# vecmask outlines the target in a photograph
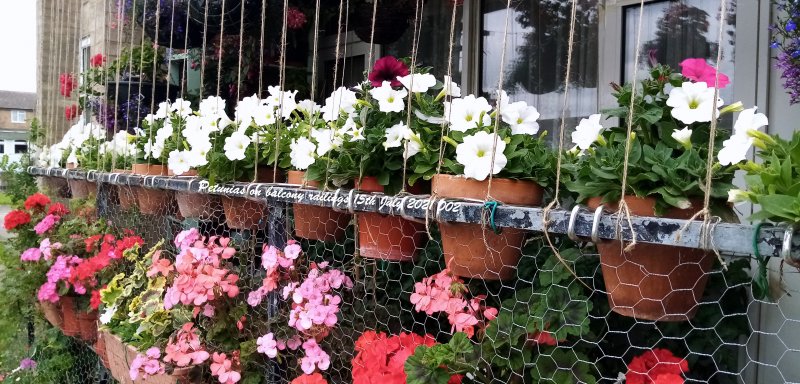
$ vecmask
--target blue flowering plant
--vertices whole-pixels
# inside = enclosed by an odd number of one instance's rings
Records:
[[[772,40],[771,47],[777,51],[775,58],[775,66],[782,71],[783,85],[790,97],[790,103],[793,104],[800,102],[800,28],[797,27],[800,22],[800,1],[796,0],[773,0],[777,10],[776,21],[770,28],[772,35]]]

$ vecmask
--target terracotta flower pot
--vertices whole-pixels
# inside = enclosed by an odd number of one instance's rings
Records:
[[[93,343],[97,338],[97,320],[98,316],[97,311],[92,311],[90,312],[82,312],[77,314],[78,321],[80,330],[79,337],[83,340],[89,343]]]
[[[294,204],[292,208],[294,216],[294,228],[296,236],[312,240],[319,240],[327,242],[335,241],[344,238],[346,229],[353,217],[348,214],[337,212],[330,208],[301,204]],[[288,183],[293,184],[302,185],[305,173],[301,171],[288,171]],[[320,183],[308,181],[307,186],[311,188],[318,189]]]
[[[503,280],[513,278],[516,273],[516,268],[521,256],[521,250],[527,231],[511,228],[503,228],[500,234],[496,234],[490,229],[478,224],[440,222],[439,226],[443,251],[447,266],[454,275],[465,277],[474,277],[489,280]],[[535,182],[494,178],[491,185],[491,196],[496,200],[508,205],[537,206],[541,204],[543,196],[543,189]],[[432,189],[435,196],[447,198],[462,198],[482,200],[486,199],[489,185],[488,180],[480,181],[450,175],[438,174],[433,177]]]
[[[135,189],[136,197],[140,212],[147,214],[154,214],[168,212],[174,204],[174,194],[172,191],[140,187]],[[160,175],[167,176],[167,167],[162,165],[138,164],[133,164],[133,173],[140,175],[152,175],[156,176]]]
[[[106,352],[108,359],[108,368],[114,378],[121,384],[172,384],[189,383],[185,379],[193,367],[180,368],[176,369],[172,374],[165,374],[152,376],[146,379],[131,380],[129,372],[130,364],[136,357],[138,353],[134,348],[126,344],[116,336],[106,331],[100,331],[99,338],[104,340]]]
[[[266,203],[261,200],[253,200],[242,197],[231,197],[223,196],[221,199],[225,217],[226,223],[229,228],[242,230],[246,229],[250,230],[257,229],[261,223],[265,210],[268,208]],[[275,174],[272,167],[259,166],[258,174],[256,182],[263,183],[271,183],[275,181]],[[283,180],[283,175],[279,172],[277,176],[278,181]],[[249,182],[253,180],[246,180]]]
[[[65,198],[69,196],[69,185],[66,179],[48,176],[42,176],[40,179],[40,183],[42,191],[47,195],[61,198]]]
[[[41,302],[38,304],[44,316],[48,321],[49,323],[55,327],[60,328],[63,326],[63,321],[60,308],[58,304],[47,302]]]
[[[702,250],[655,244],[638,243],[629,252],[623,252],[623,244],[619,241],[603,241],[597,245],[601,261],[602,272],[611,309],[619,314],[640,319],[662,321],[683,321],[691,319],[697,310],[702,298],[709,273],[713,266],[714,259],[713,254]],[[654,216],[655,198],[624,197],[633,216]],[[663,217],[679,219],[690,219],[700,208],[684,209],[668,209]],[[594,209],[600,205],[601,199],[597,197],[589,199],[588,206]],[[608,208],[613,211],[617,211],[617,205],[613,204]]]
[[[80,324],[77,315],[76,306],[74,302],[74,298],[70,296],[64,296],[60,298],[60,304],[62,320],[62,324],[61,329],[64,334],[68,336],[78,336],[80,333]]]
[[[192,218],[209,219],[222,209],[221,203],[218,197],[211,195],[179,191],[175,191],[175,197],[180,215],[185,218]],[[196,177],[198,172],[191,170],[179,176],[181,177]],[[176,176],[170,170],[168,176]]]
[[[359,249],[362,256],[372,258],[395,261],[412,261],[416,259],[417,251],[423,244],[423,237],[426,233],[424,224],[411,221],[392,215],[384,215],[372,212],[363,212],[356,215],[358,222]],[[375,177],[363,177],[357,188],[365,192],[383,192],[384,188],[380,185]]]
[[[134,187],[118,185],[115,188],[117,192],[118,200],[120,208],[121,209],[126,211],[131,209],[132,207],[136,205],[136,193]],[[123,174],[129,174],[133,171],[130,170],[114,169],[113,172]]]

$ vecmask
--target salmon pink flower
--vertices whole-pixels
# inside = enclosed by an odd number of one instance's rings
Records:
[[[218,377],[219,382],[223,384],[231,384],[239,382],[241,378],[241,374],[235,370],[234,363],[232,360],[227,358],[226,354],[214,353],[212,357],[213,362],[210,367],[212,376]]]

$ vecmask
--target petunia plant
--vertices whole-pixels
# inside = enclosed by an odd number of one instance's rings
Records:
[[[601,123],[602,117],[599,113],[582,120],[571,136],[574,147],[568,153],[566,188],[578,194],[578,200],[583,201],[591,197],[601,197],[603,202],[616,202],[620,200],[622,181],[626,180],[626,193],[640,197],[656,197],[656,214],[662,214],[669,206],[682,209],[697,208],[697,202],[703,200],[706,181],[708,155],[714,157],[720,152],[727,130],[721,116],[742,109],[741,102],[727,105],[719,98],[714,109],[715,84],[721,88],[728,84],[728,78],[706,63],[704,59],[687,59],[681,63],[683,73],[677,73],[669,66],[654,64],[647,78],[633,85],[618,86],[612,84],[619,107],[603,111],[604,115],[619,122],[616,126],[608,128]],[[724,163],[713,163],[710,195],[713,203],[723,203],[733,179],[733,167],[724,167]],[[718,122],[714,143],[714,154],[708,154],[710,126],[713,119]],[[632,116],[630,137],[626,135],[628,116]],[[627,175],[625,175],[626,147],[629,147]],[[636,89],[632,114],[630,108],[634,85]],[[724,208],[724,204],[713,204],[712,208]],[[716,213],[721,214],[727,210],[715,209]]]

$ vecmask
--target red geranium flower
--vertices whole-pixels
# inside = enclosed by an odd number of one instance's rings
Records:
[[[353,384],[369,384],[373,383],[392,384],[404,384],[407,378],[404,369],[405,362],[414,352],[417,346],[423,345],[430,346],[435,345],[435,340],[431,335],[422,336],[411,333],[404,333],[389,337],[384,333],[376,333],[372,331],[365,331],[355,344],[355,348],[358,353],[352,361],[352,372]],[[460,377],[451,377],[449,383],[455,384],[460,382]]]
[[[92,309],[97,310],[99,307],[101,303],[101,299],[99,290],[93,290],[91,293],[90,305]]]
[[[68,120],[73,120],[78,116],[80,112],[78,106],[74,104],[73,105],[65,107],[65,118]]]
[[[409,74],[409,68],[401,61],[392,56],[385,56],[375,62],[372,72],[368,75],[368,79],[370,80],[373,87],[380,87],[384,81],[389,81],[393,87],[398,87],[402,85],[397,78],[399,76],[405,76]]]
[[[71,92],[78,86],[73,75],[66,73],[62,73],[59,78],[60,86],[60,94],[67,98],[71,98]]]
[[[316,372],[310,375],[302,375],[292,380],[290,384],[329,384],[320,373]]]
[[[48,211],[48,214],[60,216],[64,216],[70,213],[69,212],[69,211],[63,204],[59,203],[55,203],[50,206],[50,207]]]
[[[633,358],[628,365],[628,371],[626,375],[626,384],[684,384],[681,374],[689,371],[688,362],[684,359],[679,358],[673,355],[672,352],[666,349],[657,348],[645,352],[639,356]]]
[[[106,58],[100,53],[97,54],[91,57],[90,62],[91,67],[98,67],[102,66],[105,62]]]
[[[27,198],[23,206],[28,210],[37,209],[41,208],[42,209],[46,207],[47,205],[51,203],[51,200],[45,195],[37,192]]]
[[[18,227],[18,226],[28,224],[31,220],[31,216],[27,212],[20,210],[15,210],[10,212],[5,216],[4,221],[4,228],[7,230],[12,230]]]

